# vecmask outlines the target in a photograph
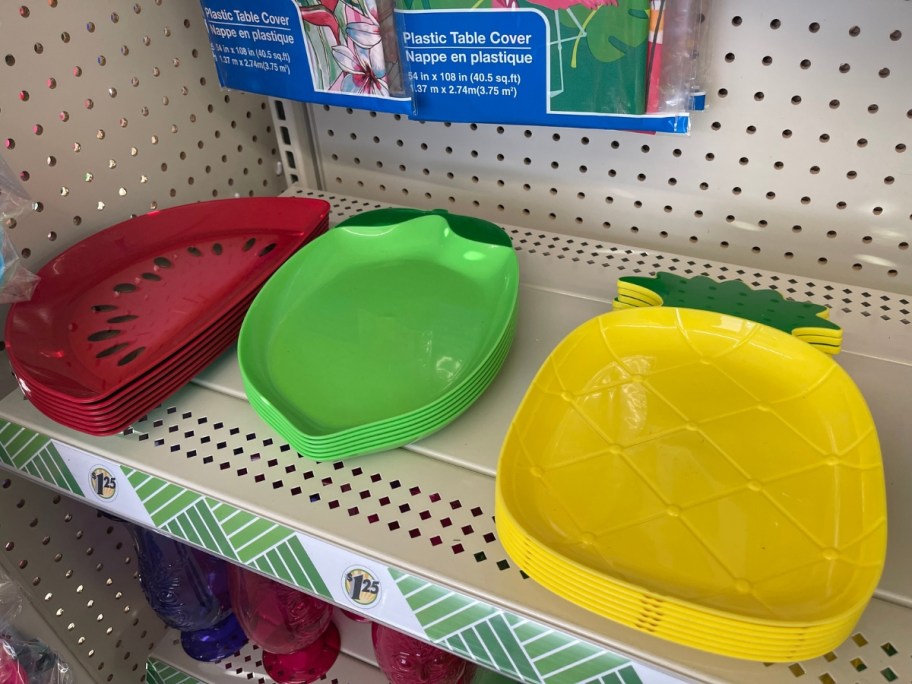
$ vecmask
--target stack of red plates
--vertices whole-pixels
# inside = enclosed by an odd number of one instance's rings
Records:
[[[121,432],[187,382],[236,340],[244,315],[258,290],[281,264],[303,245],[327,230],[329,205],[321,200],[290,198],[244,198],[205,202],[153,212],[110,227],[69,248],[38,271],[40,280],[31,300],[12,305],[6,322],[5,339],[12,368],[26,397],[45,415],[64,425],[96,436]]]

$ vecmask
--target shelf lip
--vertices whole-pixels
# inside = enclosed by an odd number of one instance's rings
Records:
[[[14,460],[0,448],[0,463],[139,523],[149,525],[236,561],[246,562],[239,552],[202,539],[187,518],[157,518],[136,492],[145,486],[173,487],[173,498],[187,497],[187,510],[200,505],[214,515],[246,515],[252,522],[284,527],[282,544],[291,544],[313,567],[303,569],[303,580],[264,561],[260,571],[345,606],[348,599],[341,589],[341,573],[353,565],[365,566],[380,578],[388,603],[375,609],[373,617],[405,631],[420,635],[489,667],[509,672],[531,682],[568,683],[546,671],[549,655],[533,663],[527,652],[531,637],[505,648],[501,659],[480,647],[466,647],[457,629],[444,634],[404,597],[411,592],[436,592],[437,600],[454,602],[454,612],[489,611],[481,617],[507,632],[525,631],[554,642],[553,650],[578,649],[578,663],[615,662],[617,669],[628,667],[644,682],[671,682],[672,676],[710,681],[759,681],[762,665],[717,657],[665,642],[594,616],[509,573],[491,570],[492,563],[465,561],[467,555],[433,555],[422,536],[423,547],[388,536],[378,540],[371,524],[309,505],[306,496],[292,497],[285,485],[271,495],[265,486],[257,489],[235,472],[254,470],[271,475],[289,468],[309,468],[314,483],[335,476],[332,464],[316,464],[278,450],[280,441],[258,418],[246,402],[225,388],[235,381],[230,357],[217,362],[224,374],[204,387],[192,385],[177,392],[166,405],[125,435],[99,439],[68,430],[45,418],[14,392],[0,402],[0,417],[34,432],[26,459]],[[446,458],[446,444],[457,440],[479,418],[468,413],[450,427],[420,445],[348,461],[345,475],[357,484],[353,470],[374,470],[384,485],[392,481],[416,485],[424,498],[430,492],[467,510],[476,503],[488,509],[479,522],[492,515],[493,485],[490,464]],[[614,273],[609,269],[571,262],[543,261],[549,257],[520,250],[521,270],[531,277],[526,286],[540,304],[554,297],[578,307],[573,316],[606,307],[605,289]],[[225,475],[216,464],[204,465],[200,456],[189,458],[187,442],[202,443],[198,435],[184,439],[181,435],[205,429],[217,441],[245,446],[244,435],[268,436],[255,463],[222,455]],[[99,463],[123,474],[126,484],[113,502],[93,500],[87,489],[88,474]],[[847,358],[887,359],[901,366],[908,362],[890,351],[865,349],[865,343],[848,352]],[[876,599],[868,610],[873,618],[906,610]],[[358,503],[357,490],[335,492],[340,508]],[[504,553],[495,539],[484,547],[492,555]],[[535,353],[518,347],[511,355],[529,359]],[[627,247],[598,244],[599,249],[619,249],[641,254]],[[496,383],[489,391],[492,397],[503,390]],[[418,524],[414,510],[402,515]],[[0,445],[11,441],[0,428]],[[893,325],[874,321],[873,325],[894,329]],[[520,373],[505,367],[504,374]],[[528,374],[538,367],[520,369]],[[69,478],[59,473],[70,468]],[[262,466],[267,459],[276,466]]]

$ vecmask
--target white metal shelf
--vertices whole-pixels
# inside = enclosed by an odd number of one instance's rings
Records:
[[[405,598],[411,591],[452,592],[459,611],[478,610],[488,624],[501,620],[513,628],[554,630],[553,637],[595,659],[613,653],[635,660],[642,681],[667,681],[663,671],[681,678],[720,682],[789,682],[799,671],[836,681],[882,681],[892,672],[901,678],[912,677],[912,611],[909,590],[912,498],[905,493],[912,478],[903,447],[912,434],[890,389],[911,377],[909,349],[898,342],[908,333],[904,315],[866,316],[868,300],[898,311],[906,306],[903,296],[720,264],[512,228],[524,280],[517,340],[501,375],[476,405],[450,426],[414,446],[334,464],[315,463],[297,456],[255,415],[243,398],[236,362],[230,353],[123,436],[95,438],[69,431],[43,417],[16,394],[0,401],[0,417],[55,440],[49,450],[58,452],[78,481],[96,461],[123,469],[140,496],[122,490],[113,503],[88,498],[91,503],[210,548],[317,593],[326,590],[337,603],[346,604],[340,578],[347,566],[360,564],[382,579],[386,597],[373,609],[359,608],[378,620],[430,638],[443,646],[508,671],[511,662],[466,646],[466,625],[456,620],[450,633],[434,629]],[[853,638],[827,657],[799,664],[766,666],[709,655],[658,640],[592,615],[541,589],[514,567],[497,542],[492,519],[494,469],[501,438],[529,380],[555,343],[579,323],[607,309],[617,275],[672,268],[686,273],[745,278],[758,286],[797,290],[795,296],[817,298],[836,292],[841,302],[832,319],[846,327],[845,352],[837,358],[860,385],[871,406],[882,438],[891,518],[890,553],[878,598],[872,602]],[[302,568],[300,575],[283,576],[268,544],[252,559],[218,536],[214,520],[223,513],[262,523],[283,550],[291,543],[314,568]],[[335,221],[378,204],[331,194]],[[48,459],[41,437],[34,437],[16,464],[26,472],[46,479],[27,459]],[[577,683],[572,672],[563,677],[522,671],[528,681]],[[175,505],[151,506],[146,489],[161,489]],[[212,515],[208,527],[193,520],[200,515]],[[12,432],[0,433],[9,453]],[[600,657],[587,643],[607,650]],[[25,433],[12,438],[18,449]],[[522,638],[512,648],[523,650]]]
[[[848,3],[731,0],[712,4],[710,111],[697,116],[690,138],[533,127],[430,123],[353,110],[290,107],[273,122],[264,99],[219,89],[198,4],[161,0],[126,3],[22,0],[0,6],[3,51],[0,108],[5,158],[42,209],[8,227],[16,245],[34,268],[70,244],[135,212],[212,197],[280,191],[279,161],[289,177],[320,183],[333,191],[424,207],[440,206],[506,223],[540,227],[580,237],[520,228],[512,231],[524,271],[522,333],[499,380],[455,425],[410,448],[332,466],[306,463],[288,451],[242,400],[232,359],[227,356],[127,436],[97,440],[57,427],[13,395],[3,400],[0,415],[60,441],[59,449],[34,434],[12,467],[68,491],[80,484],[63,476],[65,443],[81,447],[114,468],[126,463],[180,487],[237,502],[240,516],[250,511],[285,526],[299,543],[325,553],[318,572],[333,576],[355,560],[382,574],[394,599],[393,567],[559,630],[544,639],[608,663],[589,642],[685,677],[720,682],[909,682],[912,628],[908,577],[912,576],[912,460],[904,455],[912,434],[903,387],[908,387],[912,222],[908,198],[912,167],[909,138],[912,14],[908,2]],[[889,558],[881,586],[855,636],[831,655],[809,662],[766,667],[706,656],[607,623],[556,599],[519,575],[492,534],[492,474],[502,432],[536,366],[564,330],[606,307],[616,275],[657,269],[733,278],[833,305],[833,318],[846,328],[845,351],[839,358],[869,399],[883,442],[890,512]],[[0,489],[0,544],[16,541],[6,554],[48,626],[86,669],[134,682],[158,624],[143,611],[135,579],[105,525],[72,502],[12,477],[13,489],[31,492],[14,500]],[[422,625],[399,595],[398,606],[379,606],[373,614],[459,650],[466,642]],[[334,196],[337,218],[374,205]],[[162,523],[175,535],[196,533],[186,517]],[[483,644],[472,655],[518,666]],[[639,669],[643,681],[662,681],[661,672]],[[134,498],[134,518],[148,521],[148,512]],[[23,447],[21,432],[3,444]]]

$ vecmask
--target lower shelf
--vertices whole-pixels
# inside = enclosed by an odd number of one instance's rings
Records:
[[[231,657],[219,663],[203,663],[189,658],[180,647],[180,634],[171,629],[151,653],[146,667],[148,684],[233,684],[239,681],[250,682],[254,684],[270,684],[273,680],[267,675],[262,662],[262,651],[256,646],[249,644]],[[333,682],[339,684],[387,684],[387,679],[376,666],[370,644],[370,626],[365,623],[357,623],[345,617],[338,610],[333,619],[342,636],[342,651],[332,668],[320,681]]]

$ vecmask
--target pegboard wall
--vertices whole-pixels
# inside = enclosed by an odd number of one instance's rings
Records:
[[[311,109],[326,190],[419,207],[442,207],[516,225],[905,293],[912,291],[912,151],[912,4],[906,0],[884,0],[872,7],[871,3],[716,0],[710,11],[708,110],[694,115],[691,136],[651,136],[635,133],[554,128],[413,122],[398,116],[320,107]]]
[[[3,157],[39,210],[7,223],[9,234],[33,270],[77,240],[133,215],[186,202],[239,195],[276,195],[284,188],[270,112],[265,98],[220,89],[199,4],[177,0],[140,0],[136,2],[86,2],[82,0],[23,0],[0,3],[0,137]]]
[[[93,682],[139,683],[144,681],[146,660],[150,651],[165,634],[165,627],[146,602],[140,587],[129,534],[123,526],[100,516],[95,509],[58,494],[18,476],[0,474],[0,562],[57,637],[68,649],[64,659],[75,658],[85,671],[91,673]],[[36,633],[35,637],[47,639],[47,635]]]

